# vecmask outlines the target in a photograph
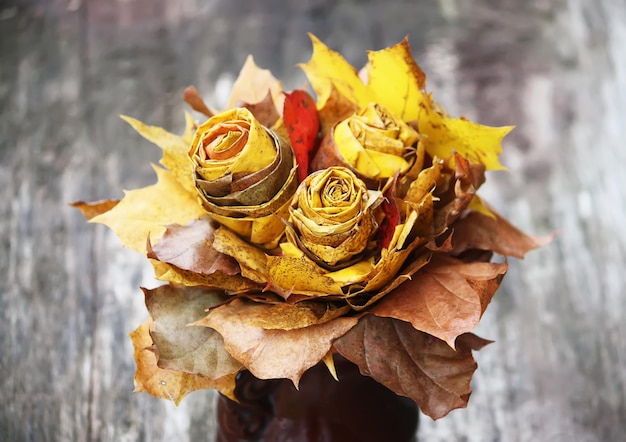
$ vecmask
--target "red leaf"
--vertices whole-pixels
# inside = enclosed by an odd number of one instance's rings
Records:
[[[308,174],[310,154],[315,147],[316,142],[319,129],[319,119],[314,99],[305,90],[296,90],[290,93],[285,93],[285,101],[284,105],[283,118],[298,165],[298,173],[299,181],[303,181]]]
[[[477,365],[472,356],[472,350],[478,350],[491,342],[470,334],[465,334],[459,337],[455,351],[444,342],[432,336],[415,329],[408,323],[391,318],[382,318],[367,314],[348,332],[334,342],[333,346],[343,356],[359,366],[361,373],[371,377],[396,393],[413,399],[424,413],[434,419],[441,418],[454,409],[466,407],[471,391],[470,382]]]
[[[394,185],[388,188],[384,195],[385,197],[381,207],[385,215],[385,217],[380,226],[377,234],[379,242],[382,248],[387,248],[390,243],[395,231],[396,227],[400,221],[400,213],[399,208],[394,199],[392,189],[396,186]]]

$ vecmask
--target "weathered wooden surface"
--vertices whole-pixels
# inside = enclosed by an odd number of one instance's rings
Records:
[[[312,31],[358,66],[365,61],[365,50],[392,45],[408,33],[416,56],[429,75],[429,87],[454,115],[463,113],[486,124],[517,124],[516,132],[506,140],[503,160],[512,173],[493,173],[483,195],[524,230],[542,234],[561,228],[562,234],[552,245],[515,262],[477,332],[497,342],[480,352],[470,406],[434,423],[423,416],[419,436],[421,441],[618,441],[626,435],[626,232],[626,159],[622,129],[626,115],[626,7],[621,0],[547,0],[334,1],[312,0],[296,2],[228,0],[35,0],[0,2],[0,430],[2,441],[197,441],[213,439],[213,396],[208,392],[195,392],[178,407],[144,395],[131,395],[134,365],[128,334],[146,315],[138,286],[156,284],[143,258],[120,248],[116,238],[102,226],[87,225],[66,202],[122,196],[121,189],[139,187],[155,181],[148,162],[157,162],[160,152],[134,134],[117,116],[121,112],[176,131],[182,128],[181,90],[194,83],[213,106],[223,105],[232,80],[248,53],[293,88],[305,82],[295,65],[310,58],[310,44],[304,32]]]

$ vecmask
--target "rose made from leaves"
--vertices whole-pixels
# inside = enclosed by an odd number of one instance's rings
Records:
[[[378,226],[376,213],[383,214],[376,210],[382,202],[382,192],[368,190],[365,184],[348,169],[341,167],[333,167],[310,174],[300,185],[289,209],[290,219],[294,229],[287,232],[288,238],[320,266],[329,269],[343,268],[371,252],[371,240]]]
[[[244,108],[235,108],[214,116],[198,127],[189,151],[194,169],[194,183],[203,208],[219,223],[228,227],[250,242],[269,248],[275,247],[285,228],[275,213],[286,218],[288,204],[297,186],[296,167],[292,149],[287,141],[260,124],[249,110]]]
[[[384,180],[397,174],[406,174],[415,163],[417,143],[420,139],[418,132],[381,105],[376,103],[370,103],[348,117],[338,122],[325,137],[313,162],[314,169],[327,167],[332,163],[343,163],[365,179],[374,180]]]

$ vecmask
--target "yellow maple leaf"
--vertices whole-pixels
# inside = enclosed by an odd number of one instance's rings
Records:
[[[192,131],[193,121],[189,115],[186,115],[186,128],[185,133],[182,137],[171,133],[160,127],[147,125],[139,120],[121,114],[121,118],[134,128],[137,132],[149,141],[160,147],[163,151],[163,155],[160,163],[171,171],[184,189],[192,193],[196,192],[193,180],[193,167],[188,155],[190,141],[186,141],[183,137],[188,137]]]
[[[483,164],[487,170],[507,170],[500,162],[498,157],[502,150],[501,145],[503,138],[514,128],[513,126],[491,127],[478,124],[470,121],[463,117],[459,118],[449,118],[442,115],[434,109],[434,103],[429,99],[422,107],[423,112],[418,119],[418,127],[421,134],[426,135],[425,148],[430,155],[446,159],[451,157],[456,151],[470,161]]]
[[[424,101],[424,92],[426,76],[414,60],[411,51],[407,37],[402,42],[386,49],[378,51],[369,51],[368,56],[369,64],[367,68],[367,87],[373,91],[376,97],[376,101],[392,111],[399,117],[406,121],[417,120],[420,109],[420,103]]]
[[[472,161],[482,163],[489,170],[506,169],[499,161],[502,139],[513,127],[490,127],[477,124],[462,118],[451,118],[439,112],[437,106],[425,89],[426,77],[411,55],[411,49],[406,38],[401,42],[384,50],[368,52],[368,63],[361,76],[339,53],[330,49],[314,36],[310,35],[313,46],[313,54],[308,62],[300,65],[307,76],[317,96],[317,107],[321,111],[334,94],[339,94],[359,108],[363,107],[373,102],[383,105],[405,121],[417,121],[420,134],[425,135],[423,142],[426,150],[431,157],[450,158],[457,152]]]
[[[328,47],[313,35],[309,34],[313,44],[313,54],[309,62],[299,65],[305,72],[317,96],[318,110],[322,107],[330,96],[333,88],[339,93],[360,107],[374,101],[376,97],[373,93],[361,80],[356,69],[345,60],[342,55]]]
[[[165,226],[172,224],[178,224],[182,225],[206,215],[194,195],[182,187],[175,177],[173,173],[159,167],[153,166],[158,178],[157,184],[143,188],[129,191],[125,191],[125,196],[117,205],[110,210],[92,218],[89,222],[96,222],[104,224],[111,228],[119,237],[123,245],[142,254],[146,254],[146,242],[149,234],[152,240],[158,239],[165,230]]]

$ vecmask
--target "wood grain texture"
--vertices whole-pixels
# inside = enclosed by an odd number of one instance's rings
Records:
[[[183,128],[182,89],[193,83],[215,108],[225,103],[233,79],[249,53],[293,89],[305,83],[295,64],[309,59],[311,48],[305,32],[311,31],[358,66],[366,62],[365,50],[393,45],[408,34],[417,59],[429,76],[428,87],[450,112],[493,125],[518,125],[505,142],[503,160],[511,173],[491,173],[482,195],[524,230],[542,235],[559,228],[562,232],[553,244],[511,264],[511,269],[476,333],[497,342],[476,354],[479,365],[469,406],[436,423],[423,416],[418,436],[420,441],[618,441],[626,434],[626,238],[626,155],[621,131],[626,117],[626,5],[612,0],[401,1],[311,0],[295,2],[227,0],[35,0],[0,2],[0,374],[0,441],[189,441],[214,440],[214,395],[196,391],[178,407],[144,395],[131,395],[134,367],[128,334],[147,316],[139,287],[156,285],[145,259],[121,248],[117,239],[101,225],[88,225],[67,202],[122,197],[122,190],[144,186],[155,181],[149,163],[158,161],[159,150],[141,139],[117,117],[123,113],[177,132]]]

